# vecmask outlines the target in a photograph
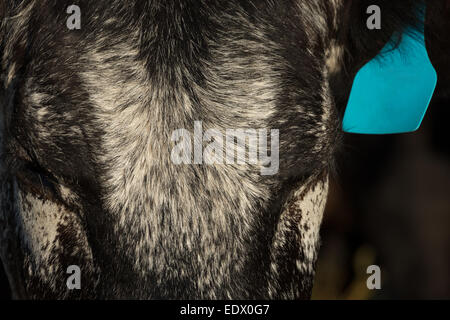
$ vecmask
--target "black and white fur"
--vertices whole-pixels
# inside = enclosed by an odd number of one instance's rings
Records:
[[[393,33],[415,23],[415,8],[420,1],[406,0],[391,1],[297,0],[276,1],[124,0],[0,0],[0,57],[1,75],[0,98],[1,205],[0,218],[0,254],[15,298],[262,299],[306,299],[310,296],[319,242],[319,230],[328,190],[328,176],[332,172],[334,155],[340,141],[340,102],[350,88],[352,76],[363,63],[375,56]],[[174,165],[170,158],[172,131],[181,128],[192,130],[195,121],[202,121],[205,128],[267,128],[280,130],[280,170],[276,176],[261,176],[259,165]],[[383,30],[367,31],[365,8],[378,3],[383,11]],[[66,29],[66,9],[71,3],[80,6],[82,14],[82,30]],[[82,290],[68,290],[66,268],[77,264],[82,270]]]

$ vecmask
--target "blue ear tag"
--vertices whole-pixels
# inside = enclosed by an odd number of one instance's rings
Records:
[[[369,134],[390,134],[411,132],[417,130],[420,126],[434,92],[437,82],[437,74],[430,61],[426,50],[424,33],[408,30],[403,34],[401,42],[398,47],[392,50],[394,41],[392,40],[387,44],[378,56],[366,64],[356,75],[350,95],[343,121],[343,130],[350,133]]]

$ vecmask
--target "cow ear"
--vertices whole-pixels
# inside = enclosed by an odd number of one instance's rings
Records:
[[[405,29],[402,34],[394,34],[391,39],[377,56],[361,68],[355,77],[343,121],[343,130],[350,133],[371,134],[387,134],[411,132],[419,128],[435,90],[437,82],[437,74],[429,59],[425,43],[424,28],[424,10],[418,10],[418,15],[422,23],[420,27],[412,26]]]

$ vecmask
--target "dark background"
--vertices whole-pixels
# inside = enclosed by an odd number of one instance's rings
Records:
[[[339,175],[333,179],[331,190],[321,232],[322,240],[313,295],[314,299],[450,299],[450,293],[450,134],[450,100],[438,92],[419,131],[411,134],[380,136],[349,135],[345,137],[345,153],[339,160]],[[373,263],[381,267],[382,290],[368,291],[366,284],[367,277],[366,268]]]

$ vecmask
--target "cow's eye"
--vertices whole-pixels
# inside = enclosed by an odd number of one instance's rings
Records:
[[[20,188],[24,191],[31,193],[38,197],[42,199],[53,200],[54,198],[58,198],[58,194],[56,186],[57,184],[56,179],[50,174],[36,165],[32,163],[23,163],[20,167],[16,174]]]

